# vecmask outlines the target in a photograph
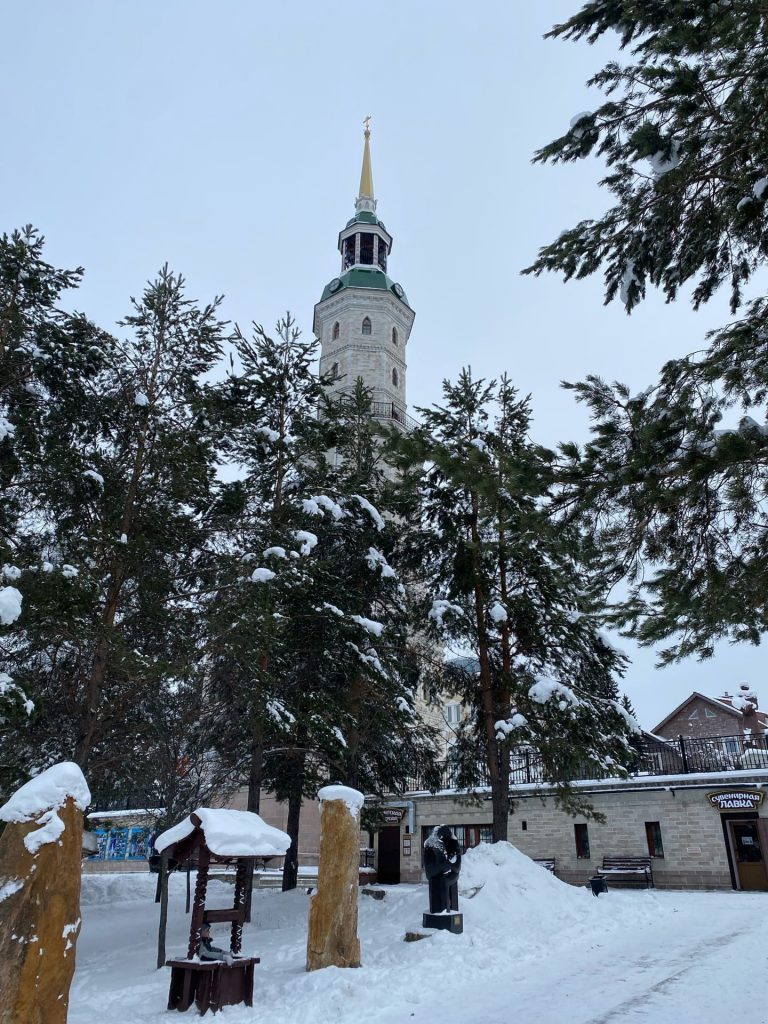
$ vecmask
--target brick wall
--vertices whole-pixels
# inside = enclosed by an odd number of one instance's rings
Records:
[[[717,737],[740,734],[742,730],[742,718],[700,699],[696,699],[684,707],[684,708],[660,729],[656,730],[656,734],[668,739],[674,739],[680,736],[697,738]],[[696,717],[690,717],[696,711]]]

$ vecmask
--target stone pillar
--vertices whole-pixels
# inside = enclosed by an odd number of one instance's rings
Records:
[[[358,791],[340,786],[329,786],[319,791],[320,811],[320,840],[318,886],[310,905],[306,969],[313,970],[329,966],[346,967],[360,967],[360,943],[357,934],[358,909],[359,843],[359,820],[364,798]]]
[[[91,796],[67,796],[43,809],[34,802],[14,802],[28,787],[23,787],[0,811],[0,818],[8,822],[0,839],[0,1001],[0,1024],[66,1024],[70,984],[75,970],[76,941],[80,928],[80,903],[83,809]],[[80,775],[85,794],[88,790],[77,766],[71,765]],[[27,785],[32,786],[50,773],[45,773]],[[65,765],[60,765],[48,771],[54,773]],[[40,794],[40,785],[33,792]]]

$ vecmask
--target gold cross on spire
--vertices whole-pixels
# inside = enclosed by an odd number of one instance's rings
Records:
[[[371,115],[367,115],[364,119],[365,132],[369,134],[370,128]]]

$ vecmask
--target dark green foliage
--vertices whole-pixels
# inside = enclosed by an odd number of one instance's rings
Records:
[[[475,382],[465,370],[456,384],[444,383],[444,405],[420,411],[425,426],[408,436],[396,435],[391,443],[395,461],[403,473],[400,495],[402,513],[412,527],[402,535],[403,556],[419,583],[420,603],[418,627],[438,652],[446,645],[464,657],[445,666],[435,665],[429,688],[435,694],[455,693],[472,712],[454,753],[461,765],[460,782],[477,782],[477,763],[484,763],[491,784],[495,840],[507,838],[510,753],[530,748],[541,752],[547,780],[556,784],[558,800],[568,808],[588,809],[568,785],[578,766],[593,765],[596,774],[610,767],[620,772],[628,754],[626,722],[619,705],[616,678],[626,662],[596,633],[593,616],[596,596],[590,586],[589,553],[577,530],[552,520],[549,512],[553,454],[529,441],[529,402],[520,399],[506,378],[497,383]]]
[[[608,582],[627,576],[630,596],[615,609],[614,620],[644,645],[668,641],[661,662],[692,654],[709,657],[718,638],[758,643],[768,624],[766,597],[766,465],[765,406],[768,375],[768,306],[764,296],[748,297],[745,290],[765,264],[768,187],[768,132],[763,115],[768,99],[768,12],[760,2],[713,3],[598,0],[552,31],[552,36],[593,41],[613,29],[630,55],[628,64],[610,63],[591,80],[607,94],[607,101],[535,155],[542,162],[571,161],[592,153],[604,159],[610,171],[602,182],[615,201],[603,218],[578,224],[542,250],[529,272],[561,271],[567,279],[603,271],[606,302],[619,295],[628,312],[645,297],[648,283],[662,290],[670,301],[689,285],[695,309],[725,286],[736,321],[710,334],[706,350],[666,364],[656,385],[633,398],[625,387],[590,377],[572,387],[593,415],[592,440],[583,448],[564,445],[562,508],[576,517],[588,516]]]

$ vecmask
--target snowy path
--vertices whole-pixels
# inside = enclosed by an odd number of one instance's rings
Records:
[[[253,924],[246,929],[244,950],[262,955],[257,974],[254,1009],[228,1008],[215,1018],[223,1024],[360,1024],[553,1024],[768,1024],[768,894],[613,891],[599,898],[559,882],[509,846],[466,858],[466,883],[483,883],[475,898],[464,900],[465,932],[461,937],[440,933],[417,943],[403,943],[405,929],[418,928],[426,896],[423,886],[390,887],[383,902],[360,897],[360,928],[364,965],[361,970],[304,972],[308,896],[303,891],[255,893]],[[153,970],[157,909],[152,902],[152,878],[144,876],[105,876],[87,879],[69,1024],[133,1024],[138,1017],[148,1024],[174,1021],[165,1010],[169,972]],[[173,877],[168,953],[182,951],[189,919],[183,914],[183,877]],[[211,883],[212,906],[231,900],[231,886]]]
[[[653,897],[661,905],[658,924],[646,923],[631,934],[611,937],[587,948],[560,950],[546,963],[511,965],[503,986],[470,986],[471,1024],[505,1024],[514,1019],[546,1024],[715,1024],[731,1020],[744,1024],[768,1024],[768,918],[768,896],[745,894],[696,893],[658,893]],[[463,1006],[440,1006],[440,1024],[467,1024],[466,996]],[[610,898],[624,901],[647,898],[645,893],[610,893]],[[397,1015],[381,1018],[381,1024],[403,1020]],[[430,1019],[415,1008],[413,1021]]]

